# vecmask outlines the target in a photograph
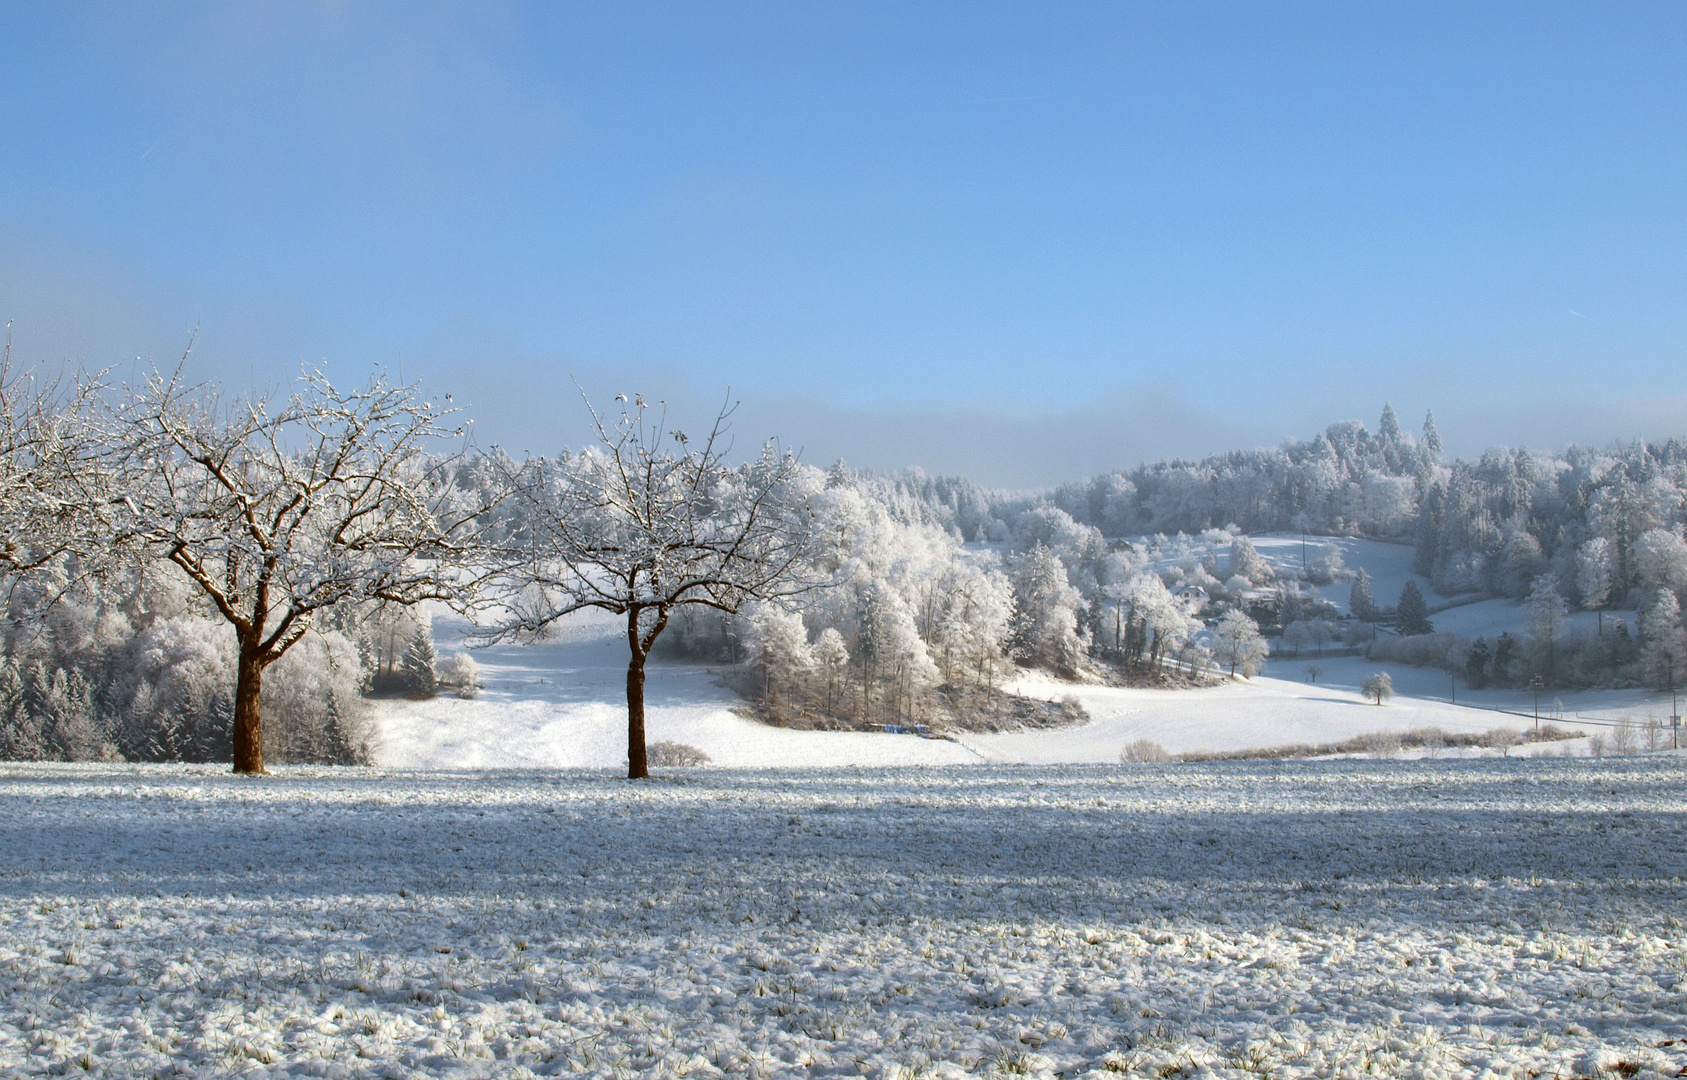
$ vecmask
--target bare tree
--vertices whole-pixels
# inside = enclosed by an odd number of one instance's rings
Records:
[[[624,394],[619,417],[608,423],[587,401],[599,442],[578,454],[528,460],[514,476],[512,488],[526,531],[504,568],[506,621],[491,630],[491,637],[536,633],[569,613],[593,607],[625,618],[630,656],[626,679],[629,778],[648,776],[644,693],[646,660],[676,607],[701,604],[730,614],[752,600],[779,602],[815,585],[810,554],[814,518],[797,483],[800,473],[795,457],[766,444],[757,459],[736,467],[726,464],[728,422],[733,408],[723,406],[707,436],[696,445],[681,431],[667,429],[665,413],[653,415],[640,397],[629,407]]]
[[[260,691],[263,672],[311,629],[317,613],[334,605],[363,602],[413,604],[432,599],[462,606],[477,588],[476,561],[483,558],[476,519],[488,510],[449,483],[457,453],[432,454],[442,440],[462,434],[445,426],[452,411],[424,398],[414,385],[393,385],[380,373],[353,391],[338,391],[321,372],[304,373],[284,401],[273,394],[224,399],[207,387],[188,387],[155,371],[111,408],[105,420],[115,488],[88,493],[89,502],[103,506],[112,543],[166,558],[184,572],[237,635],[238,653],[233,725],[233,763],[236,773],[263,773]]]

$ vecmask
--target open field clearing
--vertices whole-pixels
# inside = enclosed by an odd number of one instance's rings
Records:
[[[1180,766],[674,772],[637,784],[592,772],[479,772],[288,769],[269,779],[239,780],[214,767],[0,765],[0,1075],[493,1076],[987,1076],[1673,1076],[1687,1064],[1686,768],[1681,761],[1485,760]]]

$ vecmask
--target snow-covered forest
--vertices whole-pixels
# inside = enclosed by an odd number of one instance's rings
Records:
[[[1034,668],[1062,679],[1173,687],[1256,673],[1274,651],[1355,647],[1380,658],[1447,668],[1474,686],[1542,681],[1550,686],[1675,685],[1687,672],[1680,604],[1687,595],[1687,447],[1676,441],[1540,454],[1496,448],[1474,462],[1445,458],[1432,417],[1412,436],[1387,407],[1375,433],[1352,421],[1277,448],[1145,465],[1036,492],[990,491],[960,478],[817,467],[774,452],[731,465],[633,409],[600,429],[605,446],[521,462],[462,443],[452,414],[411,388],[374,381],[347,393],[307,376],[286,400],[225,402],[214,388],[184,388],[161,376],[128,389],[79,385],[69,394],[9,378],[5,414],[14,491],[7,517],[7,621],[0,649],[0,756],[14,759],[192,761],[238,760],[243,730],[259,762],[369,762],[371,697],[476,693],[470,654],[437,655],[427,603],[457,606],[496,636],[543,636],[553,619],[584,604],[627,614],[654,656],[724,663],[764,720],[781,726],[860,729],[902,725],[984,730],[1066,724],[1081,712],[1003,692],[1015,673]],[[651,600],[606,603],[602,571],[554,563],[556,550],[603,548],[615,527],[604,502],[593,512],[579,494],[610,475],[616,443],[644,432],[662,468],[703,470],[663,481],[700,525],[749,529],[758,518],[798,524],[761,536],[764,578]],[[1415,581],[1385,597],[1324,538],[1356,536],[1415,543],[1413,569],[1443,595],[1525,600],[1524,626],[1490,640],[1437,632]],[[1268,562],[1248,534],[1301,533],[1299,566]],[[1590,636],[1568,632],[1570,609],[1637,612]]]

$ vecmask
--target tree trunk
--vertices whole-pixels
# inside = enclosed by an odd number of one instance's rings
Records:
[[[635,653],[629,663],[626,682],[628,710],[628,779],[644,778],[649,775],[646,748],[644,696],[645,672],[645,658]]]
[[[256,650],[242,645],[238,660],[232,736],[233,740],[233,771],[238,774],[262,774],[268,771],[264,768],[260,705],[261,681],[264,666]]]

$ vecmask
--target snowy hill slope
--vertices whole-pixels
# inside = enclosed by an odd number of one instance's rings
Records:
[[[1315,555],[1317,547],[1329,545],[1340,550],[1345,568],[1352,571],[1364,569],[1372,581],[1373,594],[1380,605],[1393,606],[1408,579],[1416,582],[1431,608],[1456,598],[1436,592],[1428,579],[1412,572],[1413,546],[1353,537],[1330,537],[1270,534],[1250,538],[1262,557],[1279,572],[1292,575],[1303,568],[1303,545]],[[1430,617],[1436,631],[1492,639],[1505,632],[1522,635],[1524,614],[1522,602],[1494,597],[1435,613]],[[1595,612],[1571,611],[1567,619],[1570,634],[1593,633],[1599,619]],[[1350,585],[1339,583],[1320,588],[1321,597],[1335,604],[1338,610],[1347,614]],[[1607,630],[1617,621],[1626,621],[1631,631],[1635,629],[1634,612],[1606,611],[1603,618]]]
[[[1086,724],[1054,731],[963,735],[955,742],[876,733],[804,732],[769,727],[734,713],[740,699],[703,666],[653,663],[647,671],[648,738],[697,745],[719,765],[746,767],[930,765],[977,763],[1067,763],[1115,761],[1125,743],[1148,738],[1174,753],[1338,741],[1371,732],[1437,726],[1456,733],[1527,725],[1526,719],[1465,706],[1464,702],[1529,711],[1531,698],[1519,691],[1459,692],[1460,705],[1448,704],[1445,677],[1436,672],[1347,658],[1273,662],[1266,676],[1203,690],[1170,691],[1081,686],[1036,677],[1020,681],[1018,691],[1042,699],[1077,696],[1093,718]],[[533,646],[508,645],[474,651],[485,687],[476,700],[376,701],[384,742],[377,760],[394,767],[617,767],[625,762],[624,643],[618,622],[585,613],[569,621],[555,640]],[[1602,717],[1668,715],[1668,699],[1633,691],[1555,696],[1569,722],[1577,711]],[[1383,708],[1367,703],[1357,690],[1366,674],[1389,670],[1399,695]],[[440,617],[435,628],[442,653],[459,648],[466,625]],[[1317,683],[1305,682],[1304,665],[1315,660],[1326,670]]]

